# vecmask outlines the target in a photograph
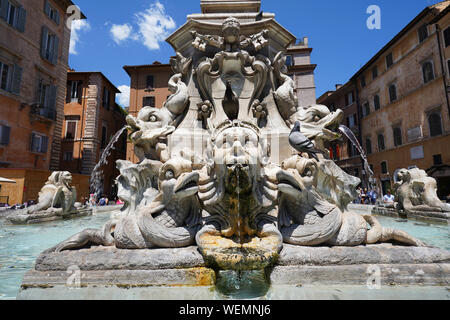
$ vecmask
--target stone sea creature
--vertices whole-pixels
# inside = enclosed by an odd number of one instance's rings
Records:
[[[67,216],[76,212],[82,207],[81,203],[76,203],[77,195],[76,187],[70,186],[72,180],[72,176],[70,172],[55,171],[50,176],[45,184],[39,192],[38,204],[15,212],[7,216],[7,220],[15,224],[21,224],[34,219],[44,219],[48,217],[59,216]]]
[[[339,207],[323,198],[317,190],[319,168],[315,162],[299,157],[285,163],[281,171],[277,173],[279,194],[279,225],[283,236],[284,242],[296,245],[309,246],[315,246],[323,244],[339,246],[354,246],[364,244],[372,244],[393,241],[407,245],[420,246],[425,246],[425,244],[402,231],[388,228],[383,228],[374,216],[362,216],[352,212],[342,211]],[[370,230],[366,225],[370,224]]]
[[[140,207],[135,212],[119,219],[114,219],[107,222],[102,229],[87,229],[75,235],[46,252],[57,252],[74,249],[78,249],[88,246],[115,246],[122,249],[141,249],[158,247],[163,248],[176,248],[188,246],[195,243],[195,236],[201,224],[201,209],[197,197],[199,173],[192,171],[192,166],[190,162],[181,158],[176,158],[170,160],[161,167],[159,174],[159,193],[149,205]]]
[[[406,213],[414,211],[432,212],[438,212],[447,213],[450,217],[450,205],[443,202],[437,197],[437,184],[435,179],[427,175],[425,171],[416,168],[408,170],[406,169],[402,169],[398,172],[397,177],[399,181],[396,187],[396,196],[398,203],[398,209]]]
[[[168,160],[169,156],[167,152],[167,139],[168,135],[172,134],[176,129],[174,125],[175,115],[170,112],[167,108],[160,109],[152,107],[144,107],[139,112],[137,118],[130,115],[126,118],[130,133],[130,139],[134,145],[134,151],[141,162],[146,159],[159,160],[163,162]]]

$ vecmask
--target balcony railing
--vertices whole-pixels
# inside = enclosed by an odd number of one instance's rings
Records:
[[[45,120],[45,119],[49,120],[56,121],[56,110],[51,108],[41,106],[40,104],[33,104],[31,107],[31,114]]]

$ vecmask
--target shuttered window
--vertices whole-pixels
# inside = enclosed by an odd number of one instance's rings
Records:
[[[444,32],[444,37],[445,47],[446,47],[450,46],[450,27],[448,27]]]
[[[366,140],[366,150],[367,154],[372,154],[372,143],[370,139],[368,137]]]
[[[397,146],[401,146],[403,144],[402,139],[402,132],[400,127],[397,127],[393,129],[394,144],[397,148]]]
[[[155,107],[155,97],[153,96],[148,96],[143,98],[143,107]]]
[[[0,0],[0,18],[5,21],[14,28],[21,32],[25,32],[26,16],[26,10],[21,6],[13,3],[8,0]]]
[[[374,107],[375,111],[379,110],[381,106],[380,103],[380,97],[377,95],[375,95],[374,98]]]
[[[434,75],[434,70],[433,65],[431,61],[426,61],[422,66],[423,75],[424,83],[427,83],[433,80],[434,80],[435,76]]]
[[[52,63],[52,64],[56,64],[58,60],[59,44],[59,39],[56,35],[51,33],[47,27],[43,26],[42,28],[41,45],[41,57],[46,60]]]
[[[60,23],[60,14],[58,10],[54,7],[52,6],[48,0],[45,0],[44,7],[44,11],[48,18],[55,22],[55,23],[59,25]]]
[[[11,128],[7,126],[1,125],[0,128],[0,145],[5,146],[6,146],[9,144],[10,138],[10,134]]]
[[[42,79],[38,81],[37,99],[39,106],[39,114],[49,119],[56,120],[56,103],[57,87],[45,82]]]
[[[108,110],[110,109],[110,105],[111,101],[110,96],[111,98],[111,92],[107,89],[109,88],[104,87],[103,92],[103,107],[107,109]]]
[[[31,152],[40,153],[47,153],[48,149],[48,138],[47,136],[35,133],[32,133],[31,140]]]
[[[67,84],[66,103],[81,103],[82,91],[82,81],[68,81]]]
[[[21,84],[23,69],[17,65],[13,65],[13,66],[5,64],[0,61],[0,89],[10,92],[14,94],[19,95],[20,94]]]

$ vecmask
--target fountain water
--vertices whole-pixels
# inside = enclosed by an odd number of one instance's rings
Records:
[[[339,129],[352,143],[357,149],[359,151],[360,155],[364,162],[364,166],[365,172],[367,172],[369,176],[368,182],[368,184],[372,188],[371,183],[374,174],[370,167],[368,163],[367,157],[363,149],[358,140],[351,129],[343,125],[339,125]]]
[[[91,191],[95,196],[96,200],[100,196],[101,196],[103,184],[102,185],[103,172],[101,169],[103,165],[107,164],[108,162],[107,160],[111,153],[111,151],[115,149],[115,145],[122,134],[127,130],[127,126],[124,126],[113,136],[103,152],[98,163],[97,163],[92,172],[90,180],[90,185]]]

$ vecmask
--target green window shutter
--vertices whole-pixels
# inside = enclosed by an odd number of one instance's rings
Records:
[[[11,128],[7,126],[0,126],[1,134],[0,145],[4,145],[5,146],[9,144],[10,136],[10,134]]]
[[[72,81],[67,81],[66,94],[66,103],[70,103],[71,102],[72,90]]]
[[[56,110],[56,103],[57,87],[55,86],[50,86],[49,91],[49,96],[48,105],[49,109]]]
[[[56,65],[58,60],[59,52],[59,38],[56,36],[54,36],[54,40],[51,57],[51,63]]]
[[[55,11],[55,16],[54,20],[57,25],[61,24],[60,23],[60,14],[58,10]]]
[[[47,136],[42,136],[41,141],[40,152],[43,153],[47,153],[48,149],[48,140],[49,140]]]
[[[0,18],[1,18],[6,21],[7,19],[8,13],[9,1],[7,0],[0,0]]]
[[[41,45],[41,57],[45,59],[46,59],[46,53],[48,37],[48,31],[47,27],[43,26],[42,28]]]
[[[17,30],[21,32],[25,32],[26,18],[26,10],[22,7],[19,8],[17,23],[17,27],[16,25]]]
[[[12,80],[11,87],[11,92],[14,94],[19,95],[20,93],[21,84],[23,69],[17,65],[14,65]]]
[[[51,15],[50,14],[50,5],[48,0],[45,0],[44,5],[44,11],[47,16]]]

